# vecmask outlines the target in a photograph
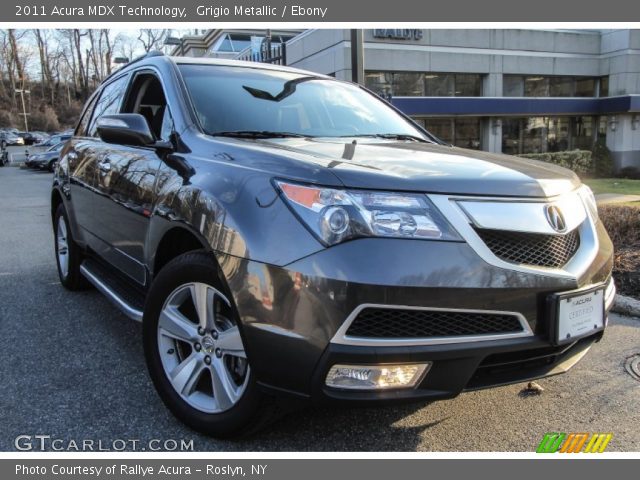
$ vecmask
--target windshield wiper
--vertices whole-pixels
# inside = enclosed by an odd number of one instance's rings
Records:
[[[240,130],[236,131],[222,131],[210,133],[211,136],[219,136],[241,138],[306,138],[310,136],[307,135],[291,132],[270,131],[262,130],[261,131],[255,130]]]
[[[345,135],[342,137],[360,137],[377,138],[397,140],[408,140],[426,143],[435,143],[431,141],[421,137],[409,134],[393,133],[378,133],[374,134],[363,134]]]

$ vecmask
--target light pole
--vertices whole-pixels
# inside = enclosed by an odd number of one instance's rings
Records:
[[[180,47],[180,56],[184,56],[184,45],[183,38],[181,37],[179,38],[177,37],[170,36],[165,38],[164,43],[166,45],[179,45]]]
[[[25,103],[24,94],[30,94],[29,90],[20,89],[16,89],[15,91],[16,93],[20,93],[22,105],[24,120],[25,128],[25,132],[28,132],[28,125],[26,107]]]
[[[363,30],[359,29],[351,29],[350,34],[352,82],[364,85],[365,81],[364,76],[364,51]]]

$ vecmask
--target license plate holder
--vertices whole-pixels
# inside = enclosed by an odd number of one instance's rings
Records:
[[[551,312],[551,340],[557,345],[568,343],[603,330],[605,326],[604,286],[600,285],[590,289],[554,294],[550,296]]]

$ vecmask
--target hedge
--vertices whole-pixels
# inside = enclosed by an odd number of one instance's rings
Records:
[[[571,151],[567,151],[546,153],[526,154],[519,155],[520,157],[542,161],[570,169],[571,170],[578,174],[588,174],[593,172],[595,168],[593,156],[591,151],[581,150],[575,150]]]

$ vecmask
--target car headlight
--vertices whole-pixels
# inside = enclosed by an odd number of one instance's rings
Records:
[[[599,219],[596,199],[594,194],[588,186],[584,185],[579,191],[579,194],[590,216],[594,223],[597,223]]]
[[[289,183],[278,181],[276,183],[285,201],[306,226],[326,245],[334,245],[349,239],[360,237],[384,237],[452,241],[461,241],[461,238],[453,228],[424,194],[397,193],[359,190],[347,190]]]

